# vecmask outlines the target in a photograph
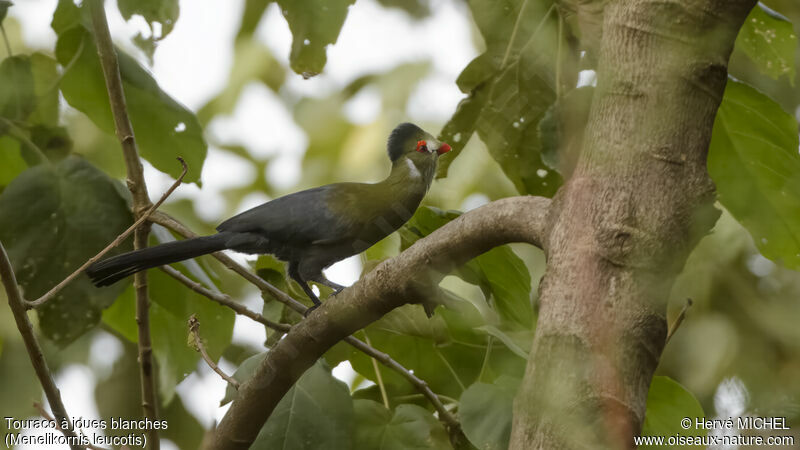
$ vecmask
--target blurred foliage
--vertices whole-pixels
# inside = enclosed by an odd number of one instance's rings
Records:
[[[795,0],[768,0],[752,11],[742,29],[730,63],[731,79],[716,122],[708,167],[718,187],[723,216],[690,257],[670,296],[671,319],[690,296],[695,303],[665,351],[648,399],[645,433],[675,435],[676,417],[719,413],[715,400],[727,380],[739,380],[748,392],[743,408],[751,413],[783,415],[800,424],[800,335],[795,323],[800,315],[798,268],[800,165],[797,160],[797,121],[788,114],[799,110],[797,33],[800,7]],[[207,154],[205,138],[214,152],[236,158],[255,169],[253,182],[220,190],[228,215],[239,211],[254,198],[273,198],[290,191],[343,180],[376,181],[390,170],[383,143],[395,124],[408,119],[410,99],[437,69],[433,61],[419,59],[361,75],[311,96],[292,79],[324,73],[328,47],[337,42],[353,0],[246,1],[231,49],[233,56],[227,82],[194,114],[162,89],[140,61],[118,48],[123,84],[142,157],[158,170],[175,177],[180,169],[174,158],[183,155],[191,169],[186,181],[199,182]],[[126,174],[85,9],[71,0],[59,0],[51,25],[58,38],[55,49],[26,49],[13,14],[2,22],[13,54],[0,61],[0,239],[9,251],[28,299],[48,289],[105,245],[132,221],[121,180]],[[454,148],[440,160],[439,178],[408,225],[360,256],[364,273],[476,205],[515,194],[553,195],[575,165],[591,103],[592,87],[576,88],[578,69],[593,68],[559,31],[558,11],[551,1],[471,0],[454,4],[472,18],[479,55],[462,70],[456,85],[466,95],[446,123],[419,123]],[[506,448],[509,436],[513,396],[525,367],[536,319],[537,286],[546,266],[542,253],[527,246],[501,246],[452,271],[426,301],[439,305],[430,320],[418,304],[398,308],[357,334],[423,378],[461,420],[466,437],[478,448]],[[429,403],[401,376],[340,342],[287,394],[259,436],[258,447],[318,448],[320,443],[343,448],[449,448],[448,438]],[[136,417],[140,414],[133,290],[129,283],[98,291],[82,276],[36,316],[46,358],[55,374],[72,364],[90,365],[91,346],[101,338],[121,341],[123,353],[106,369],[90,366],[96,375],[95,399],[100,417]],[[198,448],[204,427],[186,408],[175,387],[203,363],[186,342],[188,316],[196,312],[209,354],[237,365],[236,378],[246,379],[282,334],[268,330],[263,348],[232,341],[234,315],[157,271],[150,271],[151,323],[161,411],[171,426],[164,436],[183,448]],[[245,145],[202,132],[204,127],[233,113],[251,87],[258,87],[280,103],[307,142],[294,185],[277,188],[269,174],[279,156],[264,156]],[[35,416],[31,403],[42,395],[4,301],[0,306],[0,416]],[[158,43],[173,30],[180,13],[178,1],[120,1],[117,8],[126,20],[141,15],[150,31],[132,38],[151,62]],[[257,292],[210,257],[175,266],[188,276],[238,299],[256,299]],[[309,300],[287,274],[283,263],[264,255],[251,264],[258,274],[306,305]],[[201,234],[212,233],[216,223],[197,213],[203,203],[175,195],[163,208]],[[292,43],[281,56],[256,33],[266,14],[281,14],[292,34]],[[438,6],[429,0],[377,0],[379,4],[424,22]],[[271,320],[294,324],[303,318],[270,298],[254,307]],[[375,117],[356,123],[347,110],[363,98],[379,99]],[[346,360],[357,374],[349,387],[336,380],[329,369]],[[150,244],[172,239],[164,230],[154,232]],[[325,300],[331,289],[316,285]],[[224,402],[236,395],[230,388]]]
[[[521,380],[503,376],[494,384],[476,382],[463,392],[459,400],[461,423],[467,437],[477,448],[489,450],[503,450],[508,448],[511,432],[513,399]]]
[[[706,417],[702,408],[693,395],[678,383],[665,376],[655,376],[651,383],[647,400],[647,409],[642,431],[642,436],[701,436],[705,434],[702,430],[697,430],[694,425],[694,419]],[[641,446],[645,449],[659,449],[689,448],[693,446]],[[692,425],[688,430],[681,425],[681,420],[688,417],[692,421]]]
[[[718,112],[708,158],[709,173],[716,184],[720,201],[751,233],[756,244],[764,256],[782,263],[787,267],[800,270],[800,217],[797,213],[800,209],[800,155],[798,151],[797,121],[772,100],[745,84],[730,80]]]
[[[172,30],[179,16],[180,8],[178,0],[119,0],[117,5],[120,12],[124,19],[129,20],[135,15],[141,16],[148,23],[150,34],[146,37],[141,31],[133,38],[133,42],[146,54],[151,64],[152,64],[157,43],[161,40],[167,37]]]

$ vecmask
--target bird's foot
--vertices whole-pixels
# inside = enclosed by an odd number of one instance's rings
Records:
[[[334,297],[336,296],[344,290],[345,288],[344,286],[340,286],[337,288],[333,289],[332,294],[331,292],[330,297]]]
[[[308,308],[304,313],[304,317],[307,317],[320,306],[322,305],[320,304],[314,304],[314,305]]]

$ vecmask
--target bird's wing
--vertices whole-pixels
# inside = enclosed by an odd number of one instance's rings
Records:
[[[260,234],[273,241],[288,243],[333,243],[348,239],[359,230],[356,217],[346,211],[331,211],[332,197],[351,197],[358,188],[357,183],[340,183],[301,191],[278,198],[239,214],[225,221],[217,227],[217,231],[227,231]]]

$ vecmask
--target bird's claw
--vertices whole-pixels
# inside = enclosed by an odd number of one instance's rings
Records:
[[[315,304],[307,309],[304,313],[304,317],[307,317],[320,306],[322,305],[320,304]]]

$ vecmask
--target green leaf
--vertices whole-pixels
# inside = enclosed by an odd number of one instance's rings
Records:
[[[121,197],[113,180],[81,158],[72,156],[54,165],[44,164],[28,169],[12,181],[0,196],[0,239],[6,245],[15,268],[18,280],[28,299],[35,299],[54,286],[103,248],[130,225],[132,218],[125,199]],[[110,305],[125,286],[121,284],[101,289],[95,288],[85,275],[81,275],[38,311],[41,329],[46,336],[62,345],[70,342],[98,323],[101,311]],[[131,248],[127,243],[113,253]]]
[[[703,409],[695,397],[681,385],[668,377],[662,376],[655,376],[652,381],[648,395],[645,419],[642,431],[642,436],[673,436],[677,435],[690,436],[700,436],[705,435],[705,431],[694,429],[694,418],[705,416]],[[687,430],[681,426],[681,420],[688,417],[692,420],[692,426]],[[677,447],[658,446],[652,445],[639,447],[651,449],[671,449]]]
[[[391,8],[398,8],[403,10],[417,20],[422,19],[430,15],[431,11],[427,0],[378,0],[384,7]]]
[[[409,404],[399,404],[393,413],[380,404],[371,400],[360,399],[354,401],[355,423],[354,448],[366,450],[400,450],[413,449],[418,450],[451,449],[446,432],[440,422],[436,420],[430,412],[418,406]]]
[[[3,21],[7,14],[8,8],[14,4],[11,1],[7,0],[0,0],[0,24],[2,24],[2,20]]]
[[[12,181],[15,177],[21,173],[27,168],[27,164],[21,155],[20,148],[20,143],[16,140],[7,136],[0,136],[0,191]]]
[[[305,372],[277,405],[252,445],[253,449],[275,449],[280,448],[301,450],[323,448],[342,449],[353,448],[353,403],[346,385],[332,376],[329,369],[325,368],[322,363],[318,362]]]
[[[30,119],[31,123],[46,125],[50,127],[56,127],[59,122],[59,99],[57,85],[59,78],[57,63],[53,58],[37,52],[31,55],[30,59],[32,72],[34,81],[34,91],[36,98],[36,107]]]
[[[500,246],[478,256],[456,271],[467,283],[476,284],[491,296],[495,309],[505,321],[528,329],[533,326],[533,314],[530,298],[530,290],[531,280],[530,275],[523,261],[507,246]],[[456,211],[444,211],[431,207],[423,206],[418,209],[410,221],[400,229],[402,249],[406,249],[418,239],[428,235],[446,223],[458,217],[461,213]]]
[[[249,357],[241,363],[232,376],[236,380],[241,384],[248,380],[255,372],[262,362],[267,357],[268,352],[263,352]],[[220,407],[234,400],[237,394],[237,390],[229,384],[227,385],[225,395],[220,402]]]
[[[739,32],[736,42],[736,47],[744,52],[756,64],[760,71],[774,79],[786,75],[790,83],[794,85],[796,70],[795,58],[798,41],[791,21],[759,2],[757,7],[752,9]]]
[[[73,0],[59,0],[51,22],[51,27],[59,37],[63,32],[83,23],[87,26],[90,22],[87,17],[88,13],[88,9],[82,9],[77,6]]]
[[[34,109],[36,105],[36,99],[34,91],[34,79],[29,56],[10,56],[0,62],[0,116],[10,120],[25,120]],[[0,124],[0,134],[4,131]]]
[[[349,8],[356,0],[279,0],[278,3],[293,35],[290,58],[291,69],[307,78],[317,75],[322,71],[326,62],[326,46],[335,43],[348,12]]]
[[[477,264],[484,279],[483,287],[488,288],[492,295],[493,305],[502,318],[507,322],[519,324],[523,329],[529,329],[533,327],[533,313],[530,295],[531,278],[526,266],[522,260],[513,252],[509,246],[499,246],[475,258],[473,262]]]
[[[494,326],[486,325],[477,328],[497,338],[510,350],[515,354],[520,357],[527,360],[528,356],[528,352],[521,347],[511,336]]]
[[[588,121],[588,116],[595,88],[591,86],[584,86],[572,90],[552,104],[538,124],[542,161],[551,169],[556,170],[566,178],[570,175],[576,163],[582,146],[584,130]]]
[[[66,128],[55,126],[51,127],[46,125],[34,125],[30,130],[31,136],[31,140],[37,147],[43,151],[48,160],[53,161],[58,161],[68,156],[73,147],[73,143]],[[23,145],[23,157],[26,158],[31,166],[39,162],[38,156],[26,153],[30,151],[27,146]]]
[[[119,0],[118,5],[119,10],[124,19],[128,22],[135,15],[141,16],[147,23],[150,29],[150,34],[146,37],[140,32],[133,40],[135,44],[145,52],[152,63],[153,53],[158,42],[166,37],[172,30],[178,18],[180,10],[179,2],[176,0]],[[153,26],[157,23],[159,26]]]
[[[479,449],[492,450],[503,450],[508,448],[511,433],[513,400],[518,382],[506,377],[494,384],[474,383],[461,395],[459,405],[459,413],[463,431],[472,444]]]
[[[198,182],[201,173],[207,149],[202,133],[202,129],[195,115],[162,91],[150,74],[128,55],[117,49],[119,63],[128,110],[141,155],[161,171],[177,178],[182,170],[175,160],[178,155],[185,159],[190,169],[185,178],[186,182]],[[60,35],[56,47],[56,55],[60,64],[67,66],[75,56],[75,61],[64,74],[61,83],[61,90],[69,104],[84,113],[102,130],[113,135],[115,130],[104,80],[95,45],[90,33],[80,26],[74,26]]]
[[[720,201],[750,233],[757,247],[764,256],[795,270],[800,270],[800,171],[800,155],[798,151],[798,133],[796,120],[771,99],[745,84],[729,80],[714,126],[708,161],[709,173],[716,184]]]
[[[457,80],[460,90],[470,93],[445,127],[442,139],[466,142],[475,130],[491,154],[520,193],[552,196],[563,181],[557,173],[548,169],[542,161],[537,125],[556,97],[555,67],[558,42],[557,20],[549,2],[534,2],[523,0],[469,0],[469,7],[486,44],[486,51],[469,63]],[[438,176],[444,176],[450,161],[460,152],[460,146],[455,146],[453,156],[444,159]]]

